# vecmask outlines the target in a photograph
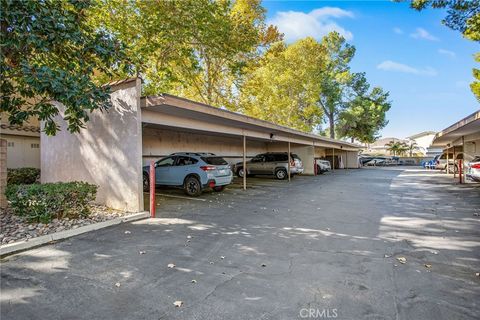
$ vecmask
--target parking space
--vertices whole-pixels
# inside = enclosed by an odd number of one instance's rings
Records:
[[[453,185],[449,179],[437,172],[398,167],[355,170],[339,170],[334,173],[313,177],[297,177],[290,182],[259,178],[251,179],[257,183],[246,191],[234,186],[221,193],[206,193],[201,201],[170,198],[159,203],[159,218],[130,223],[90,233],[12,256],[2,261],[1,295],[1,319],[73,319],[77,318],[132,319],[300,319],[302,310],[336,310],[338,319],[439,319],[478,319],[480,315],[476,303],[480,291],[476,274],[480,269],[480,221],[477,214],[480,204],[479,189],[468,186]],[[183,301],[182,307],[174,307],[174,301]]]

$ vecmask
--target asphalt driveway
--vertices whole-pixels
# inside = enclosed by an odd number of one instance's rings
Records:
[[[207,193],[197,200],[182,199],[179,192],[164,191],[158,211],[160,217],[121,225],[90,233],[3,259],[1,265],[1,319],[323,319],[479,319],[480,269],[480,188],[454,185],[442,174],[415,169],[386,168],[341,171],[316,177],[296,177],[291,183],[269,179],[250,179],[251,188],[246,192],[235,186],[222,193]],[[183,301],[182,307],[174,307],[174,301]]]

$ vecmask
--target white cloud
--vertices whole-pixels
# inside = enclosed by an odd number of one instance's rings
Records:
[[[395,27],[394,29],[393,27],[393,32],[397,34],[402,34],[404,33],[403,30],[397,27]]]
[[[438,49],[438,53],[440,53],[440,54],[448,56],[452,58],[455,58],[456,56],[455,52],[449,50],[443,49]]]
[[[334,18],[353,18],[354,16],[352,12],[334,7],[324,7],[313,10],[308,13],[297,11],[276,12],[276,14],[268,23],[278,26],[279,30],[284,33],[286,42],[292,42],[305,37],[310,36],[319,39],[325,35],[332,31],[336,31],[345,37],[345,39],[350,40],[353,38],[353,34],[333,21]]]
[[[386,60],[381,63],[376,68],[384,71],[388,71],[406,73],[418,75],[432,76],[436,76],[438,74],[437,72],[434,68],[430,67],[426,67],[421,69],[410,66],[409,65],[396,62],[390,60]]]
[[[417,28],[415,32],[410,34],[410,36],[416,39],[422,39],[432,41],[439,41],[439,39],[431,34],[426,30],[422,28]]]

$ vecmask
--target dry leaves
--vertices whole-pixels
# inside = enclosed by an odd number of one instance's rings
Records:
[[[407,261],[408,260],[404,257],[397,257],[397,259],[396,257],[397,261],[401,263],[401,264],[405,264]]]
[[[183,301],[176,301],[173,303],[175,307],[181,307],[183,305]]]
[[[171,263],[166,266],[169,268],[174,268],[177,266],[175,264]]]

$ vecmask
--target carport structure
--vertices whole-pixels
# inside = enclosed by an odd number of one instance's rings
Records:
[[[442,147],[447,156],[447,162],[451,160],[450,155],[453,155],[453,160],[457,166],[461,166],[470,161],[476,156],[480,156],[480,109],[470,115],[455,123],[447,128],[436,134],[432,143],[433,147]],[[450,167],[447,165],[447,174],[450,173]],[[462,182],[462,173],[460,170],[460,182]],[[456,174],[454,170],[454,178]]]
[[[145,97],[141,97],[141,79],[132,78],[110,84],[112,88],[111,100],[113,105],[108,112],[97,112],[90,114],[90,121],[86,124],[86,128],[77,134],[69,134],[65,129],[64,113],[62,104],[57,104],[60,112],[55,121],[64,129],[52,138],[41,133],[41,182],[71,181],[80,180],[98,185],[97,201],[110,207],[134,212],[143,210],[142,166],[163,156],[176,152],[210,152],[225,158],[230,163],[245,161],[258,153],[285,151],[290,150],[302,159],[304,166],[304,174],[315,174],[314,158],[324,158],[341,159],[342,168],[358,168],[358,152],[361,147],[357,145],[295,130],[247,116],[167,94]],[[247,179],[243,180],[245,189]]]
[[[359,146],[357,145],[295,130],[268,122],[167,94],[157,96],[142,97],[141,101],[143,136],[143,155],[144,163],[175,152],[210,152],[222,157],[232,164],[241,161],[245,161],[259,153],[270,152],[291,152],[297,154],[302,159],[304,166],[304,174],[315,175],[314,158],[323,158],[336,155],[345,168],[357,168]]]

